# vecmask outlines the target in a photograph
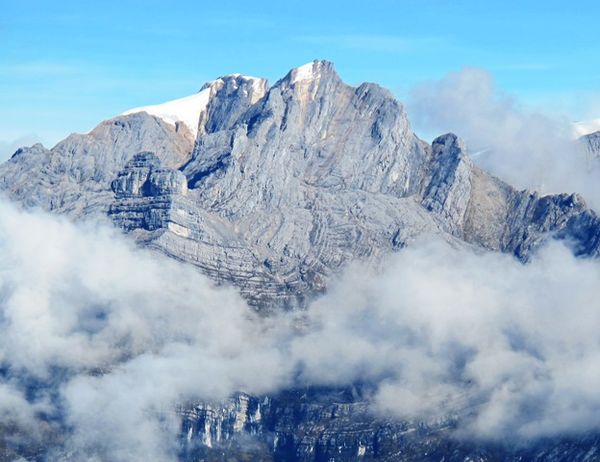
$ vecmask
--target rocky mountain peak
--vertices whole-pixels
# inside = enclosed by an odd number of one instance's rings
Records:
[[[466,146],[463,140],[453,133],[448,133],[435,138],[432,142],[432,151],[434,156],[445,155],[450,155],[454,157],[458,156],[461,154],[466,153]]]
[[[291,86],[301,84],[305,84],[316,81],[331,79],[340,80],[333,63],[325,60],[315,60],[301,66],[291,69],[285,77],[277,83],[280,84],[286,84]]]
[[[295,98],[301,104],[315,99],[318,97],[331,92],[331,90],[343,83],[336,71],[333,63],[321,60],[316,60],[306,64],[290,70],[286,76],[275,84],[275,87],[279,88],[282,94]]]
[[[211,109],[217,106],[224,106],[219,102],[215,103],[214,99],[223,99],[247,101],[249,105],[253,104],[264,96],[268,88],[267,80],[234,73],[204,84],[199,92],[193,95],[166,102],[161,104],[139,107],[125,111],[121,115],[125,116],[144,112],[148,114],[159,118],[177,129],[182,123],[190,131],[194,139],[205,132],[207,122],[210,118]]]
[[[474,245],[514,254],[524,260],[548,235],[584,243],[577,252],[596,256],[600,251],[600,219],[581,202],[557,196],[540,197],[527,191],[518,191],[474,166],[464,144],[456,134],[441,135],[429,145],[413,134],[402,104],[388,91],[371,82],[353,87],[342,82],[330,61],[315,61],[294,69],[270,88],[265,80],[233,74],[212,81],[193,97],[125,115],[104,122],[87,135],[73,135],[50,150],[30,147],[0,167],[0,186],[13,200],[78,217],[106,212],[117,225],[134,235],[139,242],[194,265],[216,281],[235,285],[256,308],[295,307],[326,288],[329,278],[352,260],[375,261],[427,233],[459,245]],[[195,126],[195,142],[180,127],[181,122]]]
[[[205,84],[197,95],[159,105],[135,109],[100,124],[88,134],[70,136],[49,150],[40,145],[21,149],[0,167],[0,191],[15,202],[80,219],[102,214],[140,245],[192,265],[218,284],[234,286],[253,308],[266,314],[275,310],[302,308],[326,290],[332,278],[354,260],[376,265],[395,251],[427,236],[455,245],[504,252],[525,260],[544,242],[552,238],[565,239],[579,256],[600,257],[600,219],[577,194],[541,195],[526,190],[519,191],[474,165],[461,138],[449,132],[428,144],[413,134],[403,107],[390,92],[370,82],[355,87],[345,84],[328,61],[315,61],[293,70],[269,89],[267,81],[234,73]],[[353,386],[349,389],[292,390],[271,397],[240,394],[225,403],[200,403],[182,410],[182,460],[337,460],[442,460],[452,448],[453,460],[473,460],[474,447],[444,436],[454,422],[440,419],[432,426],[376,418],[368,409],[365,396]],[[556,458],[513,455],[476,460],[591,460],[600,444],[596,438],[580,448],[556,443]],[[232,440],[252,434],[261,457],[236,456]],[[585,138],[591,149],[598,149],[600,132]],[[216,452],[204,454],[212,446]]]
[[[198,122],[200,135],[230,128],[251,106],[264,97],[269,89],[267,79],[244,76],[240,74],[230,74],[203,85],[201,92],[209,92],[208,101],[205,110],[200,113]]]
[[[204,83],[201,88],[200,92],[208,89],[212,89],[216,92],[226,86],[230,88],[235,88],[247,84],[254,86],[256,90],[262,88],[263,95],[268,87],[268,83],[266,79],[250,76],[243,75],[238,73],[234,73],[221,76],[214,80]]]

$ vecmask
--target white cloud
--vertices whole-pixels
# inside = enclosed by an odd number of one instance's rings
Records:
[[[472,152],[484,152],[474,158],[477,162],[492,173],[519,188],[535,189],[545,193],[580,192],[596,209],[600,209],[600,188],[596,172],[589,174],[590,166],[582,150],[573,140],[573,125],[567,118],[551,117],[523,109],[514,99],[498,90],[491,75],[482,69],[467,68],[449,74],[441,80],[424,84],[414,89],[408,104],[409,114],[415,126],[429,133],[453,132],[465,139]]]
[[[595,332],[600,326],[600,313],[598,309],[600,266],[596,261],[577,260],[560,243],[549,246],[530,264],[524,266],[509,256],[452,249],[442,244],[428,244],[405,250],[391,259],[384,272],[370,275],[364,270],[350,271],[332,291],[311,308],[310,318],[318,328],[293,343],[297,346],[296,357],[305,363],[305,376],[308,380],[341,383],[350,378],[369,378],[381,384],[374,400],[380,411],[403,417],[433,417],[469,409],[473,416],[464,418],[459,430],[483,437],[530,437],[596,429],[599,425],[600,397],[598,390],[600,370],[597,366],[600,349]]]
[[[189,398],[221,399],[239,388],[261,393],[277,387],[286,369],[278,351],[264,342],[256,316],[232,289],[216,288],[193,268],[152,253],[138,250],[108,226],[95,223],[76,226],[64,220],[39,213],[24,213],[4,203],[0,207],[0,295],[0,363],[5,371],[2,386],[13,390],[3,398],[11,405],[0,404],[0,412],[9,407],[16,423],[23,422],[23,416],[35,415],[39,406],[48,406],[48,391],[58,392],[60,408],[66,410],[65,421],[75,429],[69,441],[71,451],[80,458],[93,456],[115,460],[131,460],[131,450],[152,460],[169,460],[173,433],[178,428],[173,424],[175,404]],[[18,393],[34,382],[39,384],[40,394],[26,402]]]
[[[418,244],[389,258],[378,272],[355,263],[307,312],[283,314],[265,319],[254,314],[232,288],[216,288],[195,269],[134,246],[116,231],[101,223],[74,224],[39,212],[24,212],[0,202],[0,416],[29,432],[55,425],[44,420],[44,415],[63,417],[66,428],[60,427],[72,460],[173,460],[178,426],[175,406],[191,400],[221,400],[233,392],[266,393],[299,384],[342,385],[365,380],[374,385],[373,410],[399,417],[437,418],[452,412],[462,416],[458,432],[485,438],[504,436],[514,439],[595,430],[600,425],[600,342],[596,339],[600,326],[600,263],[576,259],[559,243],[548,246],[526,266],[506,255],[451,248],[441,243]],[[23,393],[36,383],[36,394]]]

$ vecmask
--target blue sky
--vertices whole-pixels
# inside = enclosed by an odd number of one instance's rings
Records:
[[[165,101],[196,92],[205,81],[232,72],[268,77],[273,82],[291,68],[316,58],[333,60],[342,78],[352,84],[371,80],[390,88],[402,100],[417,83],[442,78],[446,73],[467,66],[483,67],[492,73],[501,89],[516,96],[526,105],[566,114],[574,120],[600,116],[600,1],[440,1],[436,0],[362,1],[247,1],[229,0],[224,2],[132,0],[76,1],[0,0],[0,150],[22,141],[24,145],[38,139],[50,145],[71,132],[88,131],[100,121],[132,107]]]

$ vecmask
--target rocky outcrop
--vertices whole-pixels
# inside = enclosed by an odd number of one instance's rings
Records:
[[[228,457],[256,460],[312,462],[317,461],[398,460],[398,452],[414,456],[419,453],[435,450],[434,438],[424,438],[427,433],[431,436],[452,426],[452,419],[439,421],[431,424],[412,422],[383,420],[370,414],[366,403],[357,388],[339,389],[309,389],[284,392],[274,396],[253,397],[245,394],[239,394],[227,401],[216,405],[199,404],[180,411],[183,417],[181,438],[183,460],[189,461],[208,460],[224,460]]]
[[[183,174],[176,170],[161,167],[161,162],[153,153],[146,152],[135,155],[125,166],[111,185],[116,199],[109,207],[108,216],[123,229],[127,230],[144,229],[150,231],[166,229],[186,235],[188,230],[174,219],[174,208],[179,202],[183,202],[187,192],[187,182]]]
[[[193,146],[188,129],[182,126],[174,127],[157,118],[142,112],[105,121],[86,135],[73,134],[49,150],[40,145],[21,149],[15,153],[11,159],[0,166],[0,186],[8,197],[23,204],[79,218],[93,214],[105,214],[113,198],[110,185],[127,162],[137,153],[151,150],[167,167],[177,167],[188,159]]]
[[[592,158],[600,158],[600,130],[595,132],[584,136],[581,139],[585,147]]]
[[[594,435],[579,439],[566,437],[548,439],[527,444],[474,441],[453,437],[453,431],[458,420],[452,416],[431,422],[390,420],[376,417],[369,413],[364,399],[356,388],[341,389],[302,389],[271,396],[254,397],[240,394],[223,403],[216,405],[199,404],[182,409],[181,459],[187,462],[242,460],[282,462],[331,462],[370,461],[395,462],[399,461],[424,462],[455,461],[504,462],[538,461],[551,462],[593,461],[598,459],[597,449],[600,445],[600,438]]]
[[[467,154],[465,144],[453,134],[448,134],[435,139],[432,144],[432,157],[427,175],[425,179],[425,187],[422,193],[422,204],[430,211],[438,215],[450,233],[461,235],[464,227],[464,220],[471,195],[471,177],[473,165]]]

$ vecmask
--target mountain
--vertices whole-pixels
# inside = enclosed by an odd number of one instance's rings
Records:
[[[324,290],[330,277],[348,262],[357,259],[376,262],[379,258],[426,235],[435,235],[456,245],[472,245],[514,254],[523,260],[550,235],[569,239],[578,254],[597,255],[599,251],[600,221],[579,195],[567,194],[540,197],[536,192],[518,191],[473,165],[463,142],[453,134],[443,135],[428,145],[412,132],[403,107],[387,90],[367,82],[355,88],[342,82],[330,62],[316,61],[292,70],[270,88],[265,80],[233,74],[206,84],[198,94],[161,105],[135,109],[100,124],[87,135],[71,135],[49,151],[39,145],[21,149],[0,168],[0,186],[14,201],[79,218],[94,214],[107,215],[140,243],[195,266],[218,282],[236,285],[251,304],[260,309],[302,306],[307,299]]]
[[[582,136],[581,139],[589,154],[594,158],[600,158],[600,131],[598,131]]]
[[[205,84],[198,94],[163,104],[133,109],[99,125],[88,134],[73,134],[49,150],[39,145],[20,149],[0,169],[0,189],[13,201],[80,220],[93,217],[108,218],[139,244],[193,265],[216,282],[235,286],[254,308],[266,316],[273,310],[302,308],[326,289],[330,280],[348,263],[358,259],[375,265],[381,258],[426,236],[435,236],[456,246],[510,253],[525,262],[547,239],[565,239],[578,255],[596,258],[600,253],[600,219],[578,194],[546,195],[514,188],[474,165],[463,142],[454,134],[444,134],[429,144],[414,135],[403,107],[387,90],[368,82],[355,87],[343,83],[330,62],[316,61],[294,69],[270,87],[264,79],[232,74]],[[453,418],[430,424],[378,420],[366,411],[362,388],[287,390],[276,396],[253,397],[241,394],[220,405],[194,403],[181,408],[183,460],[400,460],[585,460],[597,440],[556,440],[539,448],[513,449],[458,442],[449,436]],[[244,436],[256,436],[255,445],[244,446]],[[597,149],[597,138],[591,138],[590,147]]]

